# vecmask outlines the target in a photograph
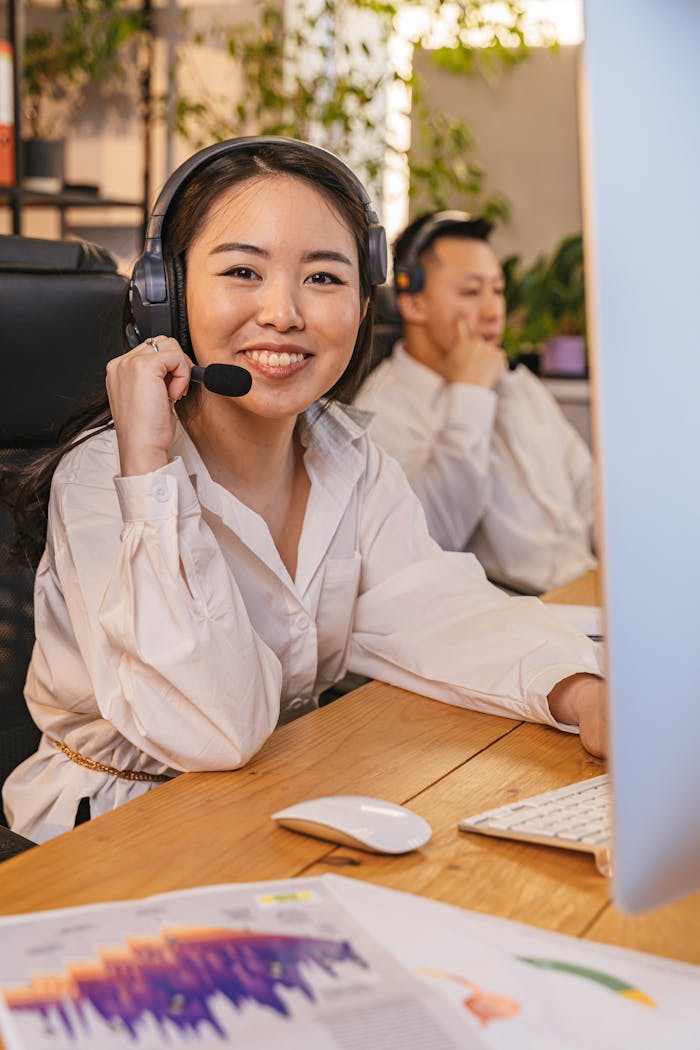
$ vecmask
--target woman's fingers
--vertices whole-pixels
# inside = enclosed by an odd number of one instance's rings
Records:
[[[176,403],[188,390],[192,363],[182,350],[178,342],[173,337],[157,336],[147,338],[141,346],[135,349],[165,355],[159,358],[159,363],[162,367],[163,375],[169,400]]]
[[[192,364],[173,337],[156,336],[145,341],[129,352],[109,362],[107,370],[107,388],[119,444],[123,473],[143,473],[157,468],[167,462],[168,454],[174,435],[175,421],[171,407],[188,389]]]

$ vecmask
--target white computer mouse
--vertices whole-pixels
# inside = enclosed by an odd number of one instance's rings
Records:
[[[303,801],[274,813],[271,818],[288,829],[333,842],[377,853],[400,854],[419,848],[431,838],[432,830],[427,821],[404,806],[373,797],[350,795],[321,797]]]

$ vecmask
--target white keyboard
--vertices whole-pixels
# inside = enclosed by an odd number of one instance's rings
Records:
[[[589,852],[594,854],[599,871],[606,875],[610,874],[611,796],[609,774],[596,777],[531,797],[463,819],[459,823],[460,830]]]

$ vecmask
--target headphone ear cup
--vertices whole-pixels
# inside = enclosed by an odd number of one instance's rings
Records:
[[[172,332],[179,342],[184,352],[191,358],[195,360],[189,329],[186,306],[186,274],[184,261],[180,255],[173,259],[170,275],[170,295],[172,326]]]
[[[143,306],[144,288],[143,261],[140,257],[135,264],[133,269],[128,292],[128,314],[126,326],[126,336],[129,347],[134,348],[145,337],[140,333],[149,326]]]
[[[369,247],[370,281],[371,285],[380,285],[386,283],[388,259],[388,249],[385,229],[381,224],[370,221],[369,230]]]
[[[146,251],[134,264],[130,283],[128,297],[130,315],[127,320],[126,333],[128,343],[132,348],[148,337],[172,334],[171,308],[168,290],[169,280],[163,265],[162,257],[157,253]]]

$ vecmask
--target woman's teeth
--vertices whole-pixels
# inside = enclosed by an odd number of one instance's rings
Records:
[[[245,351],[245,356],[257,363],[274,367],[277,366],[286,366],[303,361],[305,357],[304,353],[271,352],[264,350],[254,350],[250,351]]]

